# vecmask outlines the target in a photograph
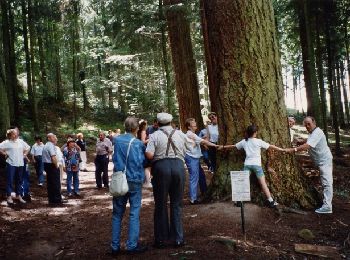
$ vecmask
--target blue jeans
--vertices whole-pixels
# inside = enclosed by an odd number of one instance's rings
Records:
[[[38,179],[38,183],[41,184],[45,183],[44,182],[44,175],[43,173],[44,169],[44,165],[42,160],[42,156],[35,156],[35,168]]]
[[[71,190],[72,184],[72,178],[73,180],[73,184],[74,192],[77,193],[79,192],[79,171],[67,171],[67,193],[71,193],[72,189]]]
[[[195,158],[188,155],[186,155],[185,158],[185,162],[189,172],[189,192],[190,200],[192,201],[197,200],[197,194],[198,184],[200,184],[200,189],[203,194],[206,190],[207,188],[206,186],[205,175],[203,170],[200,165],[200,158]]]
[[[17,196],[22,194],[22,178],[24,166],[16,167],[11,165],[7,163],[6,164],[6,171],[7,179],[6,190],[7,196],[11,196],[12,190],[13,192],[13,188],[12,184],[14,180],[15,182],[15,188],[16,194]]]
[[[30,173],[27,161],[25,159],[24,162],[23,172],[22,179],[22,189],[23,187],[22,194],[20,195],[24,196],[29,195],[30,178]]]
[[[140,213],[141,206],[142,192],[142,183],[128,182],[129,187],[129,191],[126,195],[118,197],[113,197],[113,204],[112,227],[112,237],[111,248],[116,251],[120,249],[120,242],[121,226],[122,220],[126,207],[127,202],[129,199],[130,207],[129,220],[128,239],[126,243],[127,250],[132,250],[136,248],[138,244],[140,225],[139,217]]]

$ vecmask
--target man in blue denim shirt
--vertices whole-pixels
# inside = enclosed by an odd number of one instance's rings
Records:
[[[139,217],[141,207],[142,191],[142,184],[144,180],[144,167],[145,158],[144,154],[145,150],[145,146],[139,139],[135,138],[139,127],[138,120],[134,117],[128,117],[124,123],[126,134],[120,135],[114,138],[114,156],[113,154],[114,171],[124,171],[126,163],[126,177],[128,182],[129,190],[124,196],[116,197],[113,198],[112,234],[112,241],[111,245],[112,251],[112,255],[117,255],[120,251],[120,241],[121,225],[127,202],[129,199],[130,207],[128,238],[126,245],[127,253],[141,253],[147,250],[147,247],[143,246],[138,243],[139,235],[139,228],[140,224]],[[132,141],[130,148],[129,154],[127,159],[127,152],[129,144]]]

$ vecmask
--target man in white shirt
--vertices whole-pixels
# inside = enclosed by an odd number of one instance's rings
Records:
[[[35,139],[35,143],[33,145],[31,149],[32,160],[34,164],[36,172],[38,179],[38,184],[39,186],[43,186],[44,180],[44,175],[43,173],[44,169],[44,165],[42,161],[42,153],[44,145],[42,142],[42,138],[39,136],[37,136],[33,139]]]
[[[309,134],[309,136],[306,143],[302,145],[295,148],[288,148],[284,151],[291,153],[299,151],[304,151],[308,150],[311,157],[316,165],[319,167],[320,171],[321,182],[323,187],[323,192],[324,198],[322,207],[315,210],[316,213],[323,214],[332,213],[333,182],[333,173],[332,175],[333,168],[332,155],[325,136],[322,130],[316,126],[315,118],[309,116],[304,119],[304,124]]]
[[[57,143],[57,136],[50,132],[47,136],[48,141],[43,148],[42,157],[47,178],[47,184],[48,198],[49,204],[54,205],[58,205],[68,201],[62,199],[61,193],[61,189],[60,174],[57,158],[57,151],[55,146]]]

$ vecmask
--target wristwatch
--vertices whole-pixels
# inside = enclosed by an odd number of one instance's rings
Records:
[[[297,148],[295,146],[294,151],[295,152],[297,152]]]

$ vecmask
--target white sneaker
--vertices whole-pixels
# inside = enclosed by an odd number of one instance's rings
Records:
[[[332,212],[332,208],[323,205],[321,208],[315,210],[316,213],[321,214],[331,214]]]
[[[18,202],[25,204],[26,202],[27,201],[23,200],[21,196],[19,196],[16,198],[20,201]]]
[[[7,203],[9,204],[13,204],[13,200],[11,196],[10,196],[8,197],[7,198]]]

